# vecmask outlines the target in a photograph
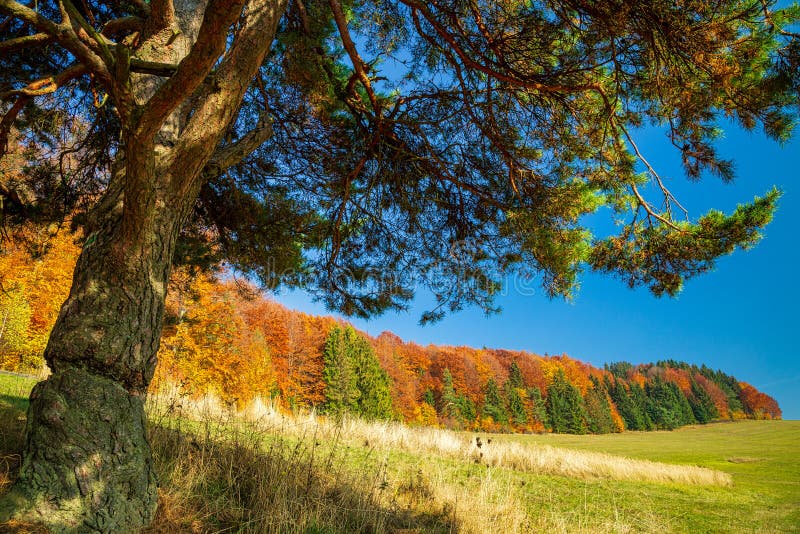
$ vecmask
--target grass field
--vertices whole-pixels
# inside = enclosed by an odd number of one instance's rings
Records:
[[[536,435],[480,435],[482,447],[476,447],[476,435],[350,420],[336,423],[307,413],[288,418],[265,406],[234,417],[213,405],[163,398],[150,406],[150,431],[161,484],[159,514],[151,532],[604,532],[800,532],[800,421],[745,421],[684,428],[673,432],[628,433],[598,436]],[[34,381],[0,374],[0,492],[11,482],[18,464],[27,394]]]

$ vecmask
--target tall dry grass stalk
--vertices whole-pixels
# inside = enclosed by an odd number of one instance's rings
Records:
[[[311,432],[327,439],[333,436],[339,436],[351,443],[367,443],[378,450],[398,450],[434,454],[454,459],[478,461],[487,465],[538,474],[562,476],[584,479],[606,479],[694,485],[732,486],[732,479],[729,474],[716,470],[697,466],[669,464],[596,452],[580,451],[537,444],[528,444],[493,441],[479,445],[467,434],[429,427],[411,427],[395,422],[372,422],[350,417],[334,420],[316,414],[312,411],[304,411],[288,416],[273,404],[257,399],[239,414],[244,420],[296,437],[306,435]],[[224,408],[212,395],[186,405],[196,415],[202,417],[225,412]]]

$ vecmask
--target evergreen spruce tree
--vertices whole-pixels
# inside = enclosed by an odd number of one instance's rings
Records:
[[[392,403],[388,375],[381,367],[373,350],[368,341],[349,326],[345,327],[336,326],[329,333],[323,354],[324,363],[323,376],[326,385],[325,392],[326,399],[323,409],[327,413],[339,415],[348,412],[370,419],[388,419],[393,416]]]
[[[452,375],[449,368],[445,368],[442,374],[442,381],[443,383],[439,406],[439,412],[442,417],[449,418],[457,421],[461,421],[461,414],[459,398],[455,391],[453,383]]]
[[[528,389],[528,396],[530,400],[530,415],[529,420],[534,423],[540,423],[545,427],[549,427],[546,404],[545,400],[542,396],[541,390],[535,386]]]
[[[647,412],[657,428],[671,430],[695,421],[689,404],[685,396],[677,385],[671,382],[664,381],[660,376],[656,375],[646,386],[647,400]]]
[[[580,392],[564,375],[563,371],[559,370],[548,387],[548,393],[546,403],[549,423],[552,431],[559,433],[584,434],[587,430],[585,410]]]
[[[611,410],[605,388],[596,377],[591,376],[592,387],[588,389],[584,399],[586,411],[587,426],[590,433],[601,434],[613,432],[615,428],[614,422],[611,415]]]
[[[513,388],[524,389],[526,385],[520,369],[515,360],[511,365],[509,369],[509,376],[506,382],[508,387]]]
[[[680,415],[680,426],[697,423],[690,404],[686,396],[678,385],[672,382],[667,382],[668,387],[671,389],[676,400]]]
[[[422,400],[426,403],[432,407],[435,407],[436,405],[435,397],[434,392],[430,389],[426,389],[424,393],[423,392]]]
[[[373,349],[368,340],[356,332],[352,327],[348,326],[346,330],[346,337],[349,348],[349,352],[352,356],[357,377],[356,382],[359,393],[356,413],[367,419],[389,419],[393,417],[392,402],[390,388],[390,380],[387,374],[382,368]]]
[[[508,413],[512,423],[519,426],[523,426],[528,423],[528,419],[523,398],[525,387],[525,382],[520,369],[516,362],[512,362],[509,371],[509,376],[504,385],[505,396],[508,402]]]
[[[648,410],[649,404],[648,398],[644,388],[642,388],[637,382],[631,382],[629,392],[633,408],[634,416],[637,420],[641,419],[641,425],[636,430],[654,430],[656,426]]]
[[[323,355],[324,365],[322,374],[325,385],[325,402],[323,406],[323,411],[333,415],[341,415],[347,412],[356,412],[358,407],[357,402],[360,395],[356,368],[350,349],[345,329],[337,326],[331,330],[326,339]]]
[[[512,423],[519,426],[525,426],[528,422],[528,418],[520,391],[522,391],[520,388],[512,387],[507,389],[506,395],[508,400],[508,412]]]
[[[705,389],[694,380],[691,380],[691,396],[689,400],[694,416],[698,423],[704,424],[719,417],[719,413],[711,397]]]
[[[475,404],[471,398],[463,394],[458,396],[457,400],[462,422],[466,424],[474,422],[477,417],[477,412]]]
[[[603,378],[610,396],[623,420],[626,429],[633,430],[642,430],[644,425],[641,414],[637,412],[629,393],[624,384],[620,382],[618,378],[614,376],[613,381],[607,377]]]
[[[482,412],[482,417],[491,417],[495,423],[508,424],[508,414],[506,410],[504,400],[501,396],[500,391],[494,379],[489,379],[486,385],[484,395],[484,402]]]

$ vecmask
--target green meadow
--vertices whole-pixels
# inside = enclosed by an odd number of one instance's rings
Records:
[[[688,427],[670,432],[630,432],[608,435],[495,435],[456,432],[353,420],[333,421],[306,412],[289,417],[265,407],[234,415],[211,405],[202,408],[194,400],[160,398],[150,406],[150,436],[161,482],[159,514],[150,532],[578,532],[800,532],[800,421],[738,421]],[[26,399],[34,380],[0,373],[0,493],[13,481],[20,459]],[[36,532],[17,525],[18,532]]]

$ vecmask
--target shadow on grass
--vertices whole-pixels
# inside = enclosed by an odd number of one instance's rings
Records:
[[[22,397],[14,395],[4,394],[0,394],[0,407],[5,407],[9,409],[24,413],[26,412],[29,404],[28,396]]]
[[[386,477],[385,465],[359,465],[345,455],[337,443],[320,443],[313,436],[305,440],[290,439],[239,426],[233,428],[223,423],[206,421],[189,426],[178,417],[149,424],[149,437],[159,478],[159,507],[155,521],[144,533],[207,532],[354,533],[393,532],[454,532],[460,529],[448,506],[431,502],[425,503],[402,492],[426,494],[425,488],[392,488]],[[0,498],[7,493],[18,473],[24,441],[26,399],[0,394]],[[0,532],[31,533],[46,532],[35,525],[17,523],[0,524]]]
[[[159,508],[155,521],[147,533],[201,532],[360,533],[387,532],[457,532],[459,527],[448,506],[430,501],[422,503],[407,493],[427,493],[425,488],[394,487],[388,479],[385,464],[358,461],[346,455],[344,443],[318,441],[315,436],[299,439],[290,439],[242,425],[230,426],[225,424],[186,431],[178,419],[167,425],[150,424],[150,437],[162,486],[159,491]]]

